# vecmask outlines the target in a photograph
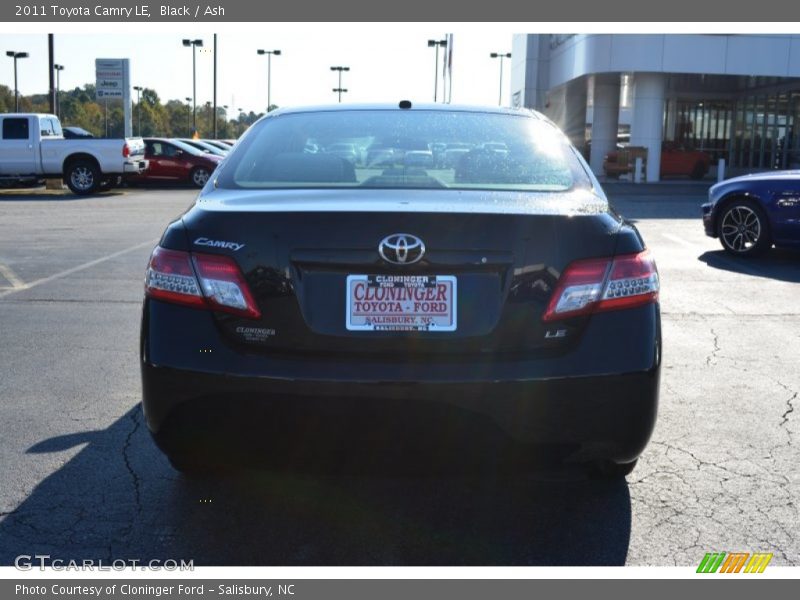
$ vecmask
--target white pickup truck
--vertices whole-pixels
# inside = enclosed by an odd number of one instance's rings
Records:
[[[144,157],[144,141],[140,138],[110,139],[64,139],[59,119],[51,114],[17,113],[0,114],[0,181],[18,181],[34,179],[61,177],[75,194],[85,195],[110,188],[128,174],[139,174],[147,168],[148,162]]]

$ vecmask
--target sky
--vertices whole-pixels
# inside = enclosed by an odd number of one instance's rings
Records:
[[[329,70],[332,65],[349,66],[351,70],[343,74],[344,102],[394,102],[403,99],[428,102],[433,101],[435,49],[427,47],[427,39],[443,39],[448,31],[437,24],[422,26],[411,24],[352,24],[344,26],[333,23],[323,27],[309,27],[302,24],[264,25],[260,28],[244,27],[241,33],[229,31],[218,34],[218,105],[228,105],[232,117],[239,110],[263,112],[267,102],[267,58],[256,54],[257,49],[280,49],[283,55],[272,58],[272,103],[281,106],[335,103],[338,74]],[[181,45],[182,38],[202,38],[206,46],[197,53],[197,105],[213,100],[213,33],[185,31],[145,33],[141,26],[128,33],[97,34],[55,33],[55,62],[66,67],[61,73],[61,90],[93,83],[95,58],[131,58],[131,84],[155,89],[163,103],[170,99],[184,99],[192,95],[192,50]],[[499,89],[499,60],[488,57],[490,52],[511,52],[512,32],[495,29],[488,31],[472,30],[455,33],[453,48],[453,103],[497,105]],[[13,60],[4,55],[9,50],[28,52],[31,56],[18,62],[20,94],[46,93],[48,87],[47,34],[11,34],[0,31],[0,83],[13,88]],[[504,104],[509,104],[510,61],[504,61]]]

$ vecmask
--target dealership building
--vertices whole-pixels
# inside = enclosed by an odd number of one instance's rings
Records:
[[[536,109],[548,115],[566,132],[576,146],[585,151],[594,173],[603,174],[603,157],[622,143],[647,148],[646,180],[658,181],[663,142],[672,142],[671,147],[700,150],[710,155],[714,165],[724,158],[729,174],[777,168],[800,168],[800,35],[515,34],[512,49],[511,104]]]

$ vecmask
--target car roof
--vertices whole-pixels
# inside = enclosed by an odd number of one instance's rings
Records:
[[[490,106],[458,104],[424,103],[412,103],[410,108],[400,109],[399,103],[363,103],[316,105],[279,108],[267,114],[264,118],[286,114],[317,112],[342,112],[372,110],[407,110],[411,111],[418,110],[446,112],[462,112],[500,114],[520,116],[532,116],[544,120],[548,120],[545,116],[531,109]]]
[[[0,116],[5,117],[28,117],[51,118],[58,118],[55,114],[45,113],[32,113],[14,112],[9,113],[4,113],[0,114]]]

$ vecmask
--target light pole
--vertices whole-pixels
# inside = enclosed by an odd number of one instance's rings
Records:
[[[438,77],[439,55],[439,47],[445,48],[447,45],[447,40],[428,40],[428,47],[435,47],[436,50],[435,55],[435,69],[434,92],[434,102],[437,102],[438,94]]]
[[[188,47],[192,47],[193,65],[193,76],[192,119],[192,123],[193,131],[196,131],[196,48],[203,46],[203,39],[183,39],[182,42],[183,46]]]
[[[141,137],[141,121],[140,98],[140,93],[145,89],[141,86],[134,86],[133,88],[137,93],[137,111],[138,133],[139,137]]]
[[[342,88],[342,72],[346,72],[350,70],[350,68],[346,66],[331,66],[330,69],[332,71],[338,71],[338,88],[333,88],[333,92],[338,93],[338,102],[341,103],[341,97],[342,93],[347,93],[348,89]]]
[[[187,103],[187,130],[190,138],[192,135],[190,122],[192,114],[192,109],[191,105],[192,99],[191,97],[186,97],[185,99]]]
[[[14,79],[15,101],[15,112],[19,112],[19,94],[18,90],[17,69],[17,63],[18,59],[26,58],[30,55],[26,52],[7,51],[6,55],[14,60]]]
[[[271,59],[272,55],[279,56],[282,54],[282,51],[277,49],[275,50],[268,50],[258,49],[257,52],[258,55],[267,55],[268,61],[268,66],[267,89],[268,93],[267,112],[271,111]]]
[[[512,54],[509,52],[507,53],[491,53],[490,56],[492,58],[500,58],[500,65],[499,88],[499,97],[498,106],[502,106],[502,92],[503,70],[503,58],[511,58]]]
[[[54,64],[53,67],[56,73],[56,100],[55,102],[56,114],[61,120],[60,107],[60,73],[65,67],[59,64]]]

